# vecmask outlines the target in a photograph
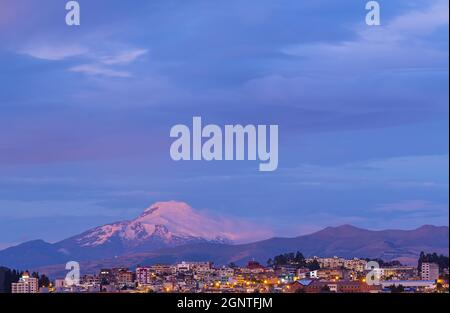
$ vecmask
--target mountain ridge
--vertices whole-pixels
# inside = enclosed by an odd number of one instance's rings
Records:
[[[81,233],[54,243],[48,243],[44,241],[32,241],[8,248],[0,251],[0,264],[22,267],[32,267],[58,263],[69,259],[82,261],[94,259],[114,257],[128,253],[136,253],[144,251],[148,251],[194,243],[207,242],[225,244],[234,242],[240,236],[239,232],[234,230],[229,220],[218,217],[213,218],[203,212],[195,211],[186,202],[173,201],[157,202],[147,208],[138,216],[134,219],[114,222],[95,227]],[[23,259],[20,255],[29,255],[28,259]]]
[[[362,258],[381,258],[387,261],[398,260],[405,264],[415,264],[421,251],[448,255],[448,240],[449,228],[445,226],[437,226],[421,227],[411,230],[367,230],[349,225],[343,225],[335,227],[329,227],[310,234],[289,238],[275,237],[260,241],[238,245],[210,243],[198,243],[146,252],[126,254],[116,258],[95,260],[80,263],[85,273],[94,273],[102,268],[121,267],[135,268],[140,265],[149,265],[159,263],[166,263],[171,264],[183,261],[211,261],[218,265],[223,265],[232,262],[242,266],[249,260],[257,260],[263,264],[270,258],[283,253],[300,251],[307,257],[317,256],[322,257],[330,257],[337,256],[349,258],[357,257]],[[355,230],[367,234],[360,241],[353,244],[340,241],[349,234],[341,232],[345,230],[350,231]],[[51,276],[64,275],[64,264],[59,265],[42,267],[35,269]],[[415,245],[414,240],[406,242],[404,238],[422,236],[425,228],[428,233],[424,239],[426,244]],[[331,231],[326,242],[321,242],[320,237]],[[376,235],[367,242],[367,235]]]
[[[412,230],[398,230],[394,229],[382,230],[368,230],[350,225],[342,225],[335,227],[328,227],[313,233],[294,237],[274,237],[259,241],[242,244],[234,244],[209,241],[192,242],[185,244],[173,246],[167,246],[151,250],[125,252],[111,256],[107,254],[92,255],[88,259],[74,259],[81,262],[84,270],[95,270],[103,266],[125,266],[134,267],[140,264],[152,264],[162,262],[172,263],[185,260],[196,261],[206,260],[221,264],[232,262],[243,264],[250,259],[254,259],[264,263],[269,258],[281,253],[300,251],[306,256],[312,256],[331,257],[336,255],[349,258],[356,257],[379,258],[390,260],[396,259],[412,261],[416,260],[421,251],[448,254],[448,238],[449,230],[448,226],[442,226],[424,225]],[[55,253],[52,249],[53,245],[41,240],[36,240],[0,251],[0,265],[5,265],[10,267],[31,268],[52,274],[59,273],[65,270],[64,263],[70,260],[74,260],[71,256],[63,253]],[[10,264],[5,256],[4,251],[17,248],[21,251],[29,249],[35,244],[46,251],[45,255],[41,252],[30,263]],[[354,232],[359,233],[355,238]],[[25,252],[21,256],[30,254]]]

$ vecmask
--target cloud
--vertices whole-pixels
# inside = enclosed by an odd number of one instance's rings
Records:
[[[90,50],[85,47],[77,45],[40,45],[31,45],[18,51],[19,53],[28,55],[35,58],[44,60],[57,61],[63,60],[67,58],[84,55]]]
[[[391,225],[406,224],[415,225],[415,227],[425,224],[442,225],[448,225],[448,203],[442,203],[426,200],[417,200],[407,200],[385,203],[368,210],[367,212],[370,213],[372,223],[376,221],[381,225],[387,224]]]
[[[388,35],[387,33],[395,34],[397,39],[414,36],[430,34],[440,27],[445,26],[449,24],[449,2],[446,0],[436,0],[433,4],[426,9],[420,11],[416,10],[400,16],[394,19],[385,30],[383,34],[384,36]]]
[[[438,47],[434,47],[424,38],[443,27],[448,26],[448,0],[438,0],[424,10],[418,11],[411,11],[395,18],[379,27],[365,27],[356,29],[356,38],[352,40],[341,41],[336,43],[326,43],[322,42],[290,46],[280,49],[282,53],[291,56],[310,59],[309,68],[332,69],[346,69],[346,73],[350,73],[355,70],[377,69],[381,66],[393,68],[410,67],[433,67],[447,65],[448,49],[442,50]]]
[[[256,222],[248,219],[232,217],[223,215],[214,214],[211,212],[207,212],[203,211],[202,213],[207,217],[216,222],[218,227],[220,226],[222,230],[230,236],[234,243],[245,243],[252,242],[265,239],[270,238],[274,236],[274,232],[272,229],[274,225],[271,223],[265,223],[261,221]]]
[[[118,68],[118,66],[123,67],[130,64],[148,52],[148,50],[144,49],[132,49],[127,51],[123,51],[119,53],[100,57],[92,55],[89,57],[94,61],[88,64],[84,64],[71,67],[69,70],[73,72],[83,73],[89,75],[109,77],[128,78],[133,76],[130,72]]]
[[[70,68],[69,70],[73,72],[75,72],[82,73],[90,75],[96,75],[110,77],[127,78],[132,77],[132,74],[126,71],[122,71],[116,70],[98,65],[96,64],[86,64],[82,65],[78,65]]]
[[[96,44],[86,45],[79,44],[75,45],[69,44],[61,44],[49,41],[45,44],[41,44],[31,43],[24,47],[17,50],[18,53],[30,56],[37,59],[53,61],[60,61],[75,57],[79,57],[83,63],[67,68],[72,72],[83,73],[88,75],[109,77],[128,78],[134,76],[128,71],[122,69],[126,66],[129,65],[148,53],[148,50],[139,48],[124,50],[117,52],[112,48],[113,44],[106,44],[106,48]],[[107,50],[109,52],[104,54],[103,50]]]
[[[424,200],[405,200],[405,201],[390,203],[383,204],[373,210],[376,212],[393,213],[412,213],[429,212],[434,213],[441,212],[445,212],[448,208],[448,206],[443,205]]]
[[[14,212],[12,213],[5,210],[0,211],[0,219],[11,218],[36,218],[44,216],[48,216],[48,217],[60,215],[77,217],[96,216],[100,216],[98,215],[113,217],[117,216],[117,211],[107,209],[99,205],[93,199],[85,200],[66,200],[68,199],[60,200],[6,200],[0,199],[0,208],[14,207]]]
[[[88,181],[96,182],[109,175],[116,175],[127,188],[158,189],[209,207],[209,201],[220,199],[219,209],[241,213],[242,207],[249,208],[249,215],[268,216],[278,225],[309,222],[302,216],[311,210],[310,224],[318,219],[317,213],[343,208],[336,216],[367,215],[351,211],[416,198],[443,202],[448,201],[448,157],[430,156],[447,150],[448,114],[439,114],[448,108],[448,37],[442,26],[447,24],[448,2],[425,1],[397,2],[382,7],[382,26],[368,28],[364,23],[364,6],[356,0],[344,7],[339,1],[228,1],[216,6],[205,5],[205,1],[188,1],[175,9],[166,1],[156,9],[143,0],[137,5],[99,0],[85,3],[95,12],[97,8],[106,13],[88,22],[91,26],[74,30],[61,25],[59,4],[29,4],[27,14],[17,14],[9,8],[0,11],[1,18],[6,11],[18,21],[13,24],[0,24],[2,82],[5,92],[1,93],[0,164],[3,174],[14,175],[35,168],[36,176],[45,177],[54,166],[56,175],[89,177]],[[253,177],[234,177],[235,167],[248,169],[246,164],[174,164],[167,160],[167,130],[170,125],[189,120],[196,111],[213,123],[277,123],[283,128],[280,145],[284,158],[281,166],[300,166],[282,169],[267,179],[248,168]],[[130,208],[142,202],[146,195],[106,195],[93,185],[69,188],[65,185],[43,184],[32,189],[26,184],[3,182],[3,199],[60,199],[58,206],[64,211],[64,198],[90,199],[102,208]],[[176,181],[185,171],[194,177],[196,184]],[[25,45],[31,58],[8,53]],[[2,204],[2,212],[16,212],[16,204]],[[428,220],[418,218],[414,223],[442,223],[440,219]],[[391,223],[392,218],[380,215],[377,224]],[[36,58],[58,61],[42,65]],[[405,214],[394,223],[405,226]],[[220,168],[219,177],[205,177]],[[417,124],[436,112],[429,123]],[[325,222],[334,221],[334,214],[323,218]],[[8,0],[6,6],[20,6]],[[427,157],[413,156],[418,153],[431,155]],[[378,159],[355,162],[373,157]]]
[[[110,56],[103,57],[101,60],[102,63],[109,65],[124,65],[133,62],[143,55],[147,54],[148,50],[144,49],[133,49],[135,50],[131,50],[119,53],[118,55]]]
[[[332,166],[322,166],[310,164],[302,164],[295,168],[284,168],[279,170],[287,177],[294,179],[291,183],[304,185],[306,181],[310,187],[328,187],[333,186],[341,188],[352,184],[353,188],[359,188],[376,185],[384,187],[415,188],[448,188],[448,167],[449,155],[428,155],[422,156],[418,156],[410,156],[368,160]]]

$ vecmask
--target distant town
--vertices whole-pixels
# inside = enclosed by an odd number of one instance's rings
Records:
[[[315,257],[305,258],[301,252],[278,255],[268,260],[265,266],[251,259],[245,266],[238,266],[232,263],[225,266],[215,267],[212,262],[195,262],[185,261],[174,264],[157,264],[146,266],[138,266],[134,269],[120,268],[102,269],[96,273],[81,275],[76,283],[72,283],[63,277],[52,280],[45,276],[35,272],[13,270],[0,267],[0,293],[159,293],[328,293],[449,293],[449,260],[447,256],[421,253],[418,259],[418,266],[406,266],[397,261],[385,262],[379,259],[373,260],[359,258],[347,259],[336,256],[328,258]]]

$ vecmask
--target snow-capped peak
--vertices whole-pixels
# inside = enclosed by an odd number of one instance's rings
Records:
[[[161,202],[157,202],[153,204],[148,208],[147,208],[141,216],[152,214],[152,215],[171,214],[179,214],[184,212],[187,213],[193,212],[193,210],[188,204],[184,202],[175,201],[171,201]]]
[[[104,225],[93,229],[77,237],[76,240],[80,245],[92,247],[102,245],[109,242],[119,242],[128,247],[136,247],[152,245],[175,245],[203,241],[230,243],[236,238],[236,234],[229,231],[230,227],[229,223],[219,218],[213,218],[192,208],[186,202],[171,201],[155,203],[145,210],[140,216],[133,220]]]
[[[157,202],[144,211],[142,215],[131,223],[139,223],[145,225],[161,225],[166,227],[171,234],[180,237],[202,238],[206,240],[232,241],[234,236],[225,230],[223,223],[221,223],[220,219],[215,219],[199,212],[190,207],[186,202],[168,201],[166,202]]]

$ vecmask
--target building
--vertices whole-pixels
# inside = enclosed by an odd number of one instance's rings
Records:
[[[265,271],[267,269],[258,262],[253,260],[251,261],[249,261],[246,267],[241,270],[245,273],[261,273]]]
[[[176,270],[176,268],[166,264],[157,264],[150,266],[150,270],[155,273],[159,275],[164,275],[173,274]]]
[[[421,279],[426,281],[429,280],[435,281],[435,280],[439,279],[439,268],[438,264],[425,262],[421,264]]]
[[[12,293],[38,293],[39,291],[39,287],[38,278],[30,277],[30,275],[27,271],[25,272],[24,272],[22,276],[17,283],[12,283],[11,288]]]
[[[181,261],[183,262],[177,264],[176,267],[176,272],[180,273],[192,271],[199,272],[210,272],[212,269],[212,262],[191,262]]]
[[[402,280],[403,279],[409,279],[416,278],[417,276],[417,269],[416,267],[408,266],[399,266],[395,267],[379,268],[380,274],[383,280],[392,279]]]
[[[134,273],[130,271],[127,269],[119,269],[115,274],[115,278],[117,283],[121,286],[132,286],[134,283]]]
[[[336,256],[332,258],[316,258],[316,259],[319,264],[321,268],[328,269],[338,269],[344,267],[345,259]]]
[[[363,282],[357,281],[334,281],[306,280],[302,280],[295,284],[294,290],[301,291],[307,293],[325,293],[329,292],[338,293],[371,293],[378,292],[382,288],[378,286],[371,286]]]
[[[433,280],[402,280],[404,281],[398,280],[392,280],[390,281],[380,281],[381,285],[383,288],[387,288],[391,286],[402,286],[406,288],[411,288],[427,290],[432,290],[436,288],[436,282]]]
[[[362,272],[364,271],[366,267],[367,261],[361,259],[355,258],[353,259],[344,261],[344,267],[345,269],[357,272]]]
[[[103,285],[111,284],[115,282],[115,276],[112,270],[110,269],[101,269],[99,275],[98,274],[100,282]]]
[[[235,273],[235,269],[228,267],[227,267],[224,266],[217,270],[217,272],[218,276],[223,277],[233,277]]]
[[[86,274],[81,277],[80,283],[83,285],[99,285],[101,282],[99,276],[90,274]]]
[[[139,285],[147,285],[151,283],[152,277],[156,276],[155,275],[151,270],[151,268],[149,267],[137,267],[136,270],[136,281],[137,281]]]
[[[54,287],[57,289],[64,288],[66,287],[66,284],[65,279],[55,279]]]
[[[345,270],[337,269],[330,269],[326,268],[328,269],[322,269],[318,270],[316,274],[318,278],[326,280],[336,280],[343,279],[345,274]]]
[[[337,291],[335,292],[344,293],[363,293],[376,292],[382,289],[378,286],[371,286],[365,283],[366,282],[356,281],[340,281],[336,283]]]
[[[281,276],[295,276],[297,273],[297,268],[299,268],[295,265],[282,265],[281,267],[280,265],[277,271]]]

